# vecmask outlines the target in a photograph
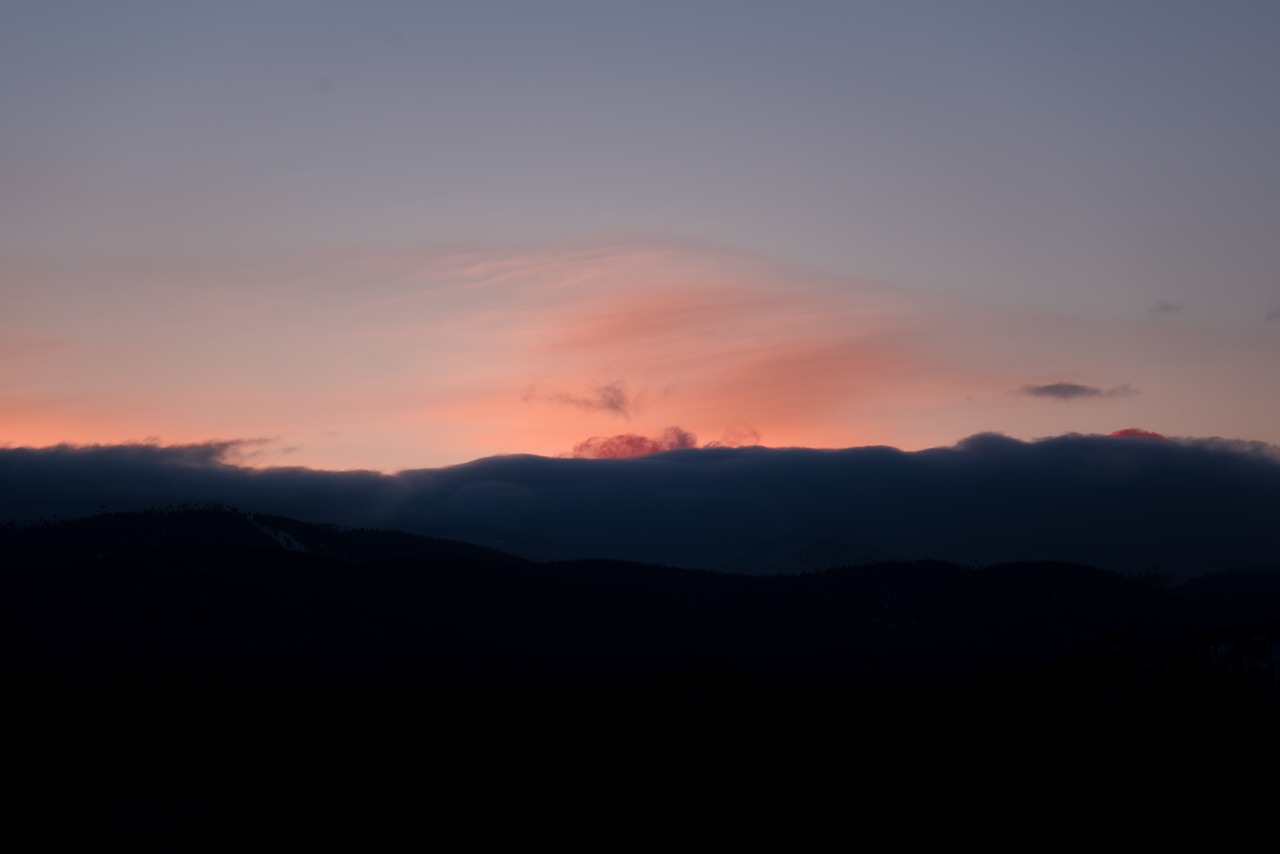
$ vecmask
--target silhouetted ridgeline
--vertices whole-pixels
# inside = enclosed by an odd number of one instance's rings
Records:
[[[972,569],[938,561],[875,564],[808,574],[764,578],[603,560],[538,563],[471,545],[389,531],[343,529],[207,506],[99,516],[0,531],[4,668],[18,741],[12,766],[29,781],[27,810],[53,823],[70,811],[102,832],[183,836],[270,832],[323,837],[474,819],[492,824],[494,810],[526,827],[564,831],[565,812],[630,823],[657,810],[647,827],[744,811],[743,835],[785,831],[802,814],[812,828],[855,820],[869,829],[906,821],[912,833],[957,823],[997,829],[1063,821],[1076,830],[1119,820],[1246,823],[1274,791],[1249,770],[1277,757],[1272,735],[1280,699],[1280,575],[1235,571],[1172,584],[1063,563],[1016,563]]]
[[[951,447],[907,453],[888,448],[854,448],[835,451],[753,448],[689,449],[618,461],[499,456],[447,468],[385,474],[284,469],[252,470],[222,463],[228,445],[0,449],[0,519],[28,520],[208,501],[315,522],[392,529],[486,545],[539,560],[602,557],[758,574],[805,571],[862,563],[932,558],[970,564],[1054,559],[1130,571],[1147,570],[1191,574],[1229,567],[1280,566],[1274,521],[1280,514],[1280,450],[1266,445],[1216,440],[1167,441],[1071,435],[1031,442],[980,434]]]

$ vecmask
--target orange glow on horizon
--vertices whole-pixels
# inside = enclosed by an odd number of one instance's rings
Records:
[[[1107,433],[1116,420],[1158,419],[1187,435],[1231,433],[1212,420],[1229,406],[1180,408],[1143,393],[1053,406],[1015,394],[1027,385],[1070,378],[1101,387],[1158,385],[1163,359],[1147,358],[1144,370],[1103,371],[1104,355],[1166,352],[1165,329],[1113,324],[1099,329],[1087,354],[1079,354],[1080,327],[941,299],[895,295],[880,287],[798,271],[739,252],[648,237],[598,239],[516,250],[385,254],[326,252],[241,265],[143,264],[46,273],[23,269],[24,331],[0,330],[0,445],[37,446],[161,440],[174,445],[220,439],[255,440],[234,452],[247,464],[390,471],[447,465],[496,454],[567,455],[586,440],[631,435],[655,441],[671,426],[695,435],[700,446],[746,434],[766,446],[838,448],[877,443],[912,449],[950,444],[972,433],[995,430],[1026,438],[1070,432]],[[1205,334],[1201,349],[1232,365],[1242,337]],[[79,277],[111,296],[67,303]],[[173,281],[195,282],[199,299],[172,300]]]

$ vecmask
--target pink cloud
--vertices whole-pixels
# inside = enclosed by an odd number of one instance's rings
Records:
[[[659,437],[647,437],[632,433],[603,437],[592,437],[576,444],[570,456],[577,458],[602,459],[615,459],[635,457],[670,450],[692,448],[697,447],[697,440],[695,435],[678,427],[667,427]]]
[[[1109,436],[1115,438],[1145,439],[1150,440],[1165,440],[1166,437],[1159,433],[1137,428],[1124,428],[1110,433]]]

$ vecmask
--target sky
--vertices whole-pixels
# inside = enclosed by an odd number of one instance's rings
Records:
[[[913,451],[992,431],[1021,439],[1123,429],[1280,442],[1280,5],[1242,0],[1211,2],[614,2],[76,2],[8,0],[0,15],[0,446],[221,443],[238,464],[397,471],[509,454],[604,456],[705,445],[837,448],[882,444]]]

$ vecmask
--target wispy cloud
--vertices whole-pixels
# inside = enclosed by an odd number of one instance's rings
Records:
[[[721,447],[734,448],[757,445],[761,442],[762,437],[758,430],[748,426],[726,428],[720,440],[708,442],[705,447],[710,448],[717,448]]]
[[[1151,313],[1164,314],[1171,314],[1183,311],[1183,305],[1162,299],[1154,303],[1150,308]]]
[[[620,380],[598,386],[586,394],[577,395],[564,392],[540,392],[536,385],[529,387],[521,397],[525,402],[542,401],[571,406],[587,412],[609,412],[628,419],[637,405],[640,396],[629,396]]]

